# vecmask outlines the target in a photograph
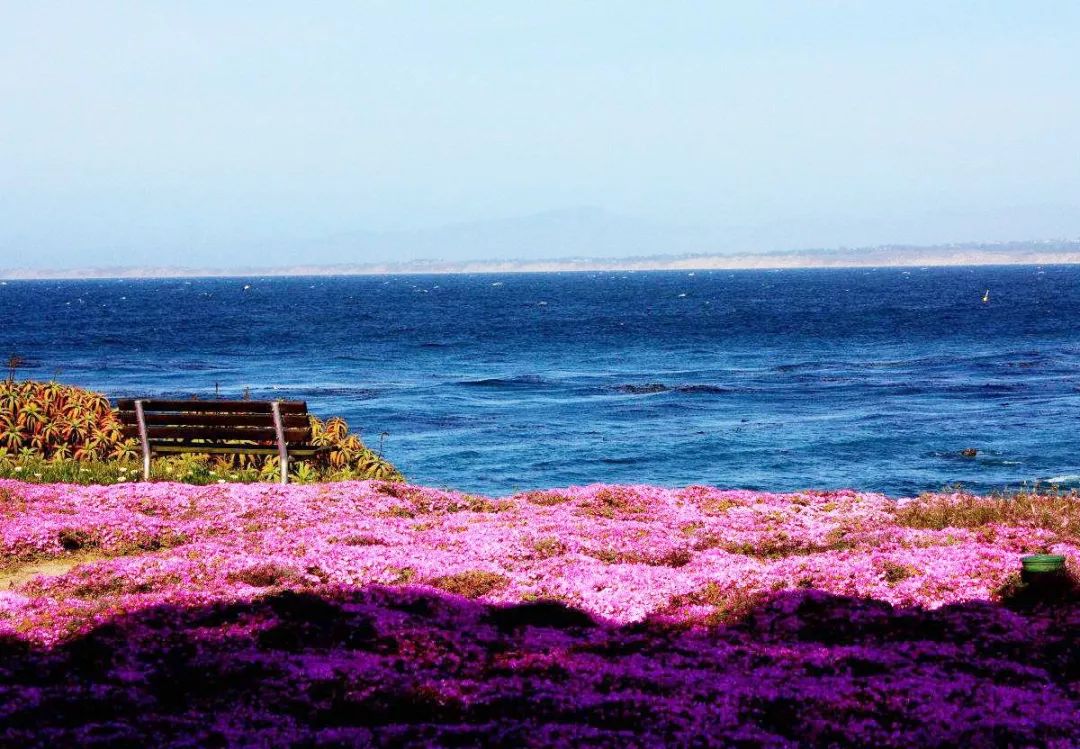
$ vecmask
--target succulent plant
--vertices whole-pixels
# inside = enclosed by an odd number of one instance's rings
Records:
[[[82,460],[106,459],[115,449],[120,437],[120,426],[106,398],[97,393],[53,382],[15,381],[10,379],[0,382],[0,445],[12,453],[22,453],[27,450],[46,458],[74,458]]]

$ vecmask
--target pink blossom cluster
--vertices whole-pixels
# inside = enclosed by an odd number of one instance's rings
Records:
[[[526,493],[494,499],[423,487],[369,482],[292,486],[226,484],[202,487],[165,483],[81,487],[0,481],[0,582],[0,663],[0,742],[137,743],[152,734],[163,744],[298,745],[712,746],[1035,744],[1072,747],[1080,738],[1080,612],[1073,603],[1022,611],[999,605],[1026,552],[1049,551],[1080,560],[1076,540],[1025,527],[914,529],[896,523],[897,499],[851,491],[783,493],[597,485]]]

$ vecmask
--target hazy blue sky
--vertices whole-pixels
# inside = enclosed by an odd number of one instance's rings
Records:
[[[1020,211],[1025,218],[999,229],[1038,237],[1080,227],[1080,2],[1057,2],[827,2],[355,2],[65,2],[0,0],[0,265],[284,262],[381,259],[396,252],[393,241],[365,245],[363,232],[407,233],[448,223],[484,221],[585,206],[661,226],[886,226],[888,232],[944,240],[993,237],[951,236],[966,229],[940,216]],[[804,245],[818,245],[835,235],[807,232]],[[469,253],[455,244],[446,255]]]

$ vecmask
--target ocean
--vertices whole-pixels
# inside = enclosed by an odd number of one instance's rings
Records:
[[[234,278],[4,282],[0,287],[0,354],[27,358],[17,376],[81,385],[119,396],[178,396],[304,399],[319,416],[341,415],[414,482],[495,495],[521,490],[598,482],[711,485],[781,491],[848,487],[905,496],[960,484],[977,492],[1041,484],[1080,487],[1080,266],[1012,267]]]

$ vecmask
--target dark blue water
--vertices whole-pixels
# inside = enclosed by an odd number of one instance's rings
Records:
[[[785,489],[851,487],[908,495],[958,482],[979,491],[1053,479],[1064,487],[1080,483],[1080,267],[563,274],[32,282],[10,281],[0,287],[0,353],[19,353],[31,361],[21,376],[58,379],[119,395],[223,395],[306,399],[315,413],[344,415],[374,448],[385,431],[384,453],[414,481],[489,493],[598,481]],[[964,448],[977,448],[977,458],[961,457]]]

